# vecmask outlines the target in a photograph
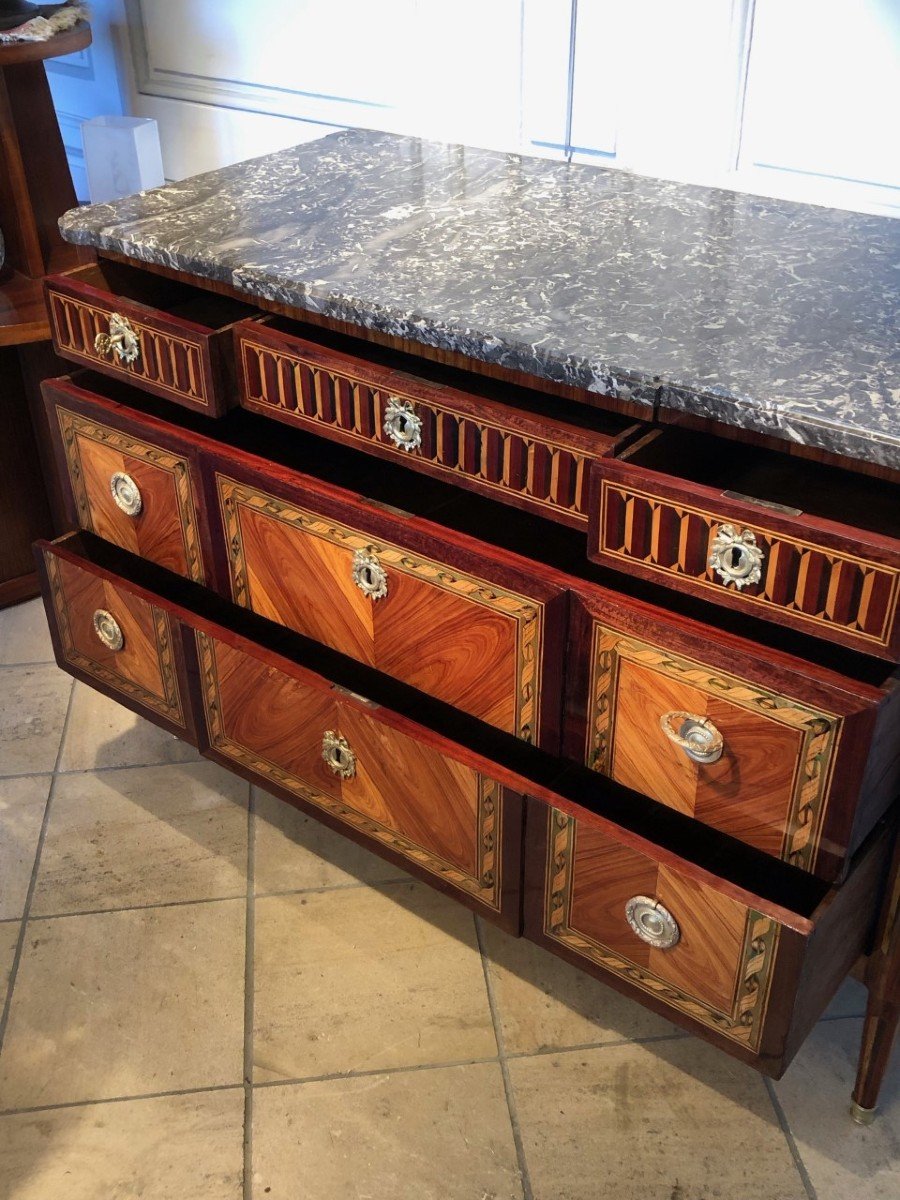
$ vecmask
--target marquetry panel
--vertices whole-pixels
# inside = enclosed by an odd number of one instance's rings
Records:
[[[806,870],[815,866],[837,750],[843,727],[842,718],[728,673],[595,623],[592,634],[586,757],[588,765],[623,784]],[[724,738],[724,753],[716,763],[697,763],[667,737],[659,723],[666,712],[684,712],[709,719]]]
[[[129,308],[127,317],[139,340],[140,353],[135,362],[128,364],[109,354],[102,354],[94,348],[97,334],[108,334],[110,314],[115,310],[113,306],[103,307],[84,298],[64,294],[50,286],[47,291],[52,332],[55,345],[61,354],[92,368],[123,378],[180,403],[187,403],[193,407],[208,408],[212,403],[208,349],[202,336],[179,335],[171,330],[156,328],[150,320],[140,321]]]
[[[198,526],[197,505],[188,459],[180,455],[57,404],[61,443],[80,527],[94,533],[138,555],[197,582],[204,582],[205,574]],[[142,504],[140,513],[132,517],[118,508],[111,493],[110,480],[115,471],[129,475],[140,489]]]
[[[381,670],[525,740],[535,740],[539,728],[545,608],[542,602],[330,519],[222,475],[216,475],[219,499],[226,537],[233,598],[237,603]],[[374,553],[387,576],[387,595],[375,600],[364,594],[353,580],[354,551]]]
[[[526,415],[511,423],[486,414],[496,412],[496,406],[483,403],[484,416],[476,416],[430,396],[427,400],[392,385],[390,392],[346,371],[334,371],[304,358],[302,353],[268,347],[247,334],[239,342],[244,394],[250,406],[261,406],[289,415],[293,423],[339,431],[342,440],[362,448],[376,446],[412,467],[427,465],[431,473],[476,484],[478,489],[502,500],[511,500],[540,514],[581,528],[587,524],[589,469],[594,454],[584,446],[586,439],[569,439],[561,429],[554,438],[541,437],[536,420],[530,428]],[[384,429],[386,414],[391,399],[410,403],[422,424],[420,446],[411,452],[395,446]],[[605,437],[596,449],[599,454],[608,441]]]
[[[731,518],[669,500],[604,478],[600,485],[599,550],[605,557],[638,564],[648,571],[685,580],[714,599],[724,591],[763,616],[765,609],[780,610],[824,636],[830,627],[848,631],[862,646],[883,647],[890,642],[900,595],[900,569],[828,548],[754,524],[751,528],[763,557],[761,579],[738,590],[718,577],[708,562],[713,541],[722,524],[742,525]]]
[[[196,635],[209,743],[215,751],[265,780],[286,790],[498,912],[501,904],[502,792],[499,784],[379,720],[374,706],[370,714],[343,700],[337,689],[315,687],[199,631]],[[327,730],[345,738],[356,757],[356,773],[346,780],[334,774],[322,759],[322,739]]]
[[[182,727],[186,723],[178,681],[171,623],[166,612],[104,578],[92,574],[48,552],[45,556],[53,618],[57,627],[62,654],[67,663],[146,708],[149,715],[158,715]],[[116,651],[108,649],[99,639],[93,628],[93,615],[99,609],[105,609],[113,615],[123,634],[123,647]]]
[[[548,812],[548,837],[543,922],[543,934],[594,964],[618,976],[677,1010],[754,1051],[760,1046],[781,927],[770,918],[751,909],[707,884],[693,880],[552,808]],[[639,894],[659,901],[677,921],[681,937],[673,947],[664,950],[649,946],[632,931],[624,915],[628,900]]]

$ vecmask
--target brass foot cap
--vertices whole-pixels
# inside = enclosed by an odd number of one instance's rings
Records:
[[[877,1108],[865,1108],[853,1101],[850,1107],[850,1115],[854,1122],[864,1126],[872,1124],[876,1116]]]

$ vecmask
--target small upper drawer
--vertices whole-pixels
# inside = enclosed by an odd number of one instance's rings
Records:
[[[288,423],[314,429],[323,435],[485,494],[492,498],[578,528],[587,525],[589,468],[592,459],[609,451],[634,425],[622,416],[586,409],[585,427],[560,421],[551,413],[566,403],[515,387],[469,377],[460,389],[458,373],[369,345],[357,357],[323,341],[295,336],[283,324],[246,322],[235,328],[242,405]]]
[[[896,660],[900,652],[900,504],[896,485],[734,441],[668,428],[654,431],[619,454],[596,463],[592,475],[589,555],[596,560],[710,600],[872,654]]]
[[[653,607],[586,584],[573,602],[565,743],[567,753],[618,782],[766,852],[829,880],[838,877],[851,854],[894,800],[900,780],[900,693],[891,667],[877,660],[843,655],[858,672],[852,676],[686,619],[677,620]],[[822,646],[825,662],[842,653]]]
[[[234,601],[251,610],[360,661],[525,740],[554,748],[559,729],[561,660],[565,636],[566,591],[558,583],[539,578],[529,562],[449,528],[378,506],[349,492],[246,456],[218,457],[209,468],[221,526],[220,542]]]
[[[66,378],[43,383],[44,397],[64,484],[68,485],[71,515],[78,526],[146,559],[199,583],[205,582],[208,539],[199,493],[199,474],[194,447],[170,425],[101,398]]]
[[[162,398],[215,417],[237,403],[232,366],[231,325],[253,313],[252,307],[166,278],[106,260],[67,274],[48,277],[45,286],[54,347],[62,357],[129,382]]]
[[[58,664],[87,683],[195,745],[196,737],[189,701],[179,627],[166,604],[120,577],[84,560],[64,546],[40,543],[36,546],[47,614]]]

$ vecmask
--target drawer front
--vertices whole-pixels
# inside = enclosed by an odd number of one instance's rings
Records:
[[[45,285],[54,347],[65,358],[130,383],[159,397],[214,416],[230,405],[221,385],[223,364],[219,333],[156,309],[127,300],[80,281],[77,275],[51,277]],[[110,337],[122,332],[135,357],[121,357],[109,344]],[[228,344],[228,335],[221,339],[224,346]]]
[[[898,734],[890,666],[877,664],[876,682],[855,680],[696,622],[675,621],[660,610],[596,588],[572,598],[570,643],[573,648],[567,687],[565,753],[625,786],[792,865],[831,881],[839,877],[852,854],[897,796]]]
[[[46,577],[45,602],[60,665],[160,724],[189,739],[194,740],[186,696],[178,630],[167,609],[132,591],[123,581],[98,574],[47,547],[42,554]]]
[[[750,1051],[758,1052],[766,1025],[780,941],[785,931],[789,941],[798,936],[770,916],[755,910],[713,882],[697,879],[617,841],[611,835],[554,808],[538,810],[545,829],[538,930],[525,928],[542,939],[663,1003],[668,1010],[689,1018]]]
[[[79,526],[133,553],[199,583],[205,580],[204,558],[201,546],[201,521],[194,467],[187,452],[178,452],[160,428],[152,427],[169,443],[130,430],[150,428],[139,419],[101,401],[92,402],[90,394],[61,383],[47,383],[44,388],[51,428],[58,437],[59,452],[71,492],[74,514]]]
[[[456,567],[448,546],[430,539],[441,558],[419,551],[422,539],[408,533],[402,544],[380,535],[385,526],[404,533],[403,516],[376,519],[362,508],[338,507],[353,523],[336,518],[334,507],[307,490],[299,503],[270,494],[257,485],[215,473],[233,599],[237,603],[414,686],[466,712],[529,741],[542,741],[542,707],[547,689],[547,724],[555,738],[559,705],[558,673],[555,662],[545,671],[546,646],[562,646],[564,597],[559,588],[536,583],[468,547],[457,555],[470,569]]]
[[[323,680],[273,665],[272,660],[197,630],[196,637],[201,688],[210,748],[226,762],[238,765],[255,778],[298,799],[369,841],[399,856],[487,910],[500,915],[518,886],[513,875],[504,887],[504,850],[518,855],[517,812],[507,813],[508,804],[498,783],[383,720],[377,707],[349,697]]]
[[[612,438],[540,419],[489,400],[430,384],[396,372],[248,323],[236,329],[242,404],[248,408],[323,433],[345,443],[467,487],[499,500],[580,529],[587,526],[589,469],[593,457],[608,451]]]
[[[708,508],[615,478],[607,478],[598,471],[592,501],[593,520],[589,536],[590,556],[725,605],[773,620],[780,620],[804,632],[887,657],[897,640],[897,615],[900,598],[900,562],[879,559],[780,530],[756,512]],[[604,473],[614,469],[604,464]]]

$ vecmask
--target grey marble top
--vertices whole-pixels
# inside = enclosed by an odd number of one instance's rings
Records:
[[[900,295],[900,221],[625,174],[355,129],[118,201],[70,211],[59,224],[66,239],[230,284],[244,292],[605,394],[684,411],[900,469],[900,347],[897,318]]]

